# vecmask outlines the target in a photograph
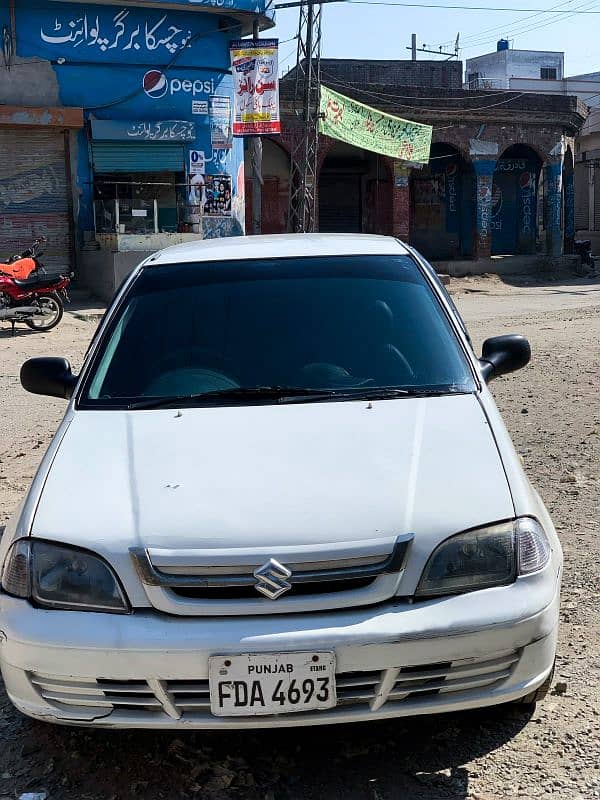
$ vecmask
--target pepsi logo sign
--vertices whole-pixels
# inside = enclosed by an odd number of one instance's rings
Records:
[[[153,99],[162,99],[168,92],[170,96],[174,96],[180,93],[192,95],[194,98],[198,95],[213,95],[215,92],[215,85],[213,80],[197,80],[182,79],[175,77],[169,79],[164,73],[159,70],[154,69],[146,72],[143,78],[143,89],[147,96]]]
[[[159,70],[152,69],[146,72],[143,78],[143,87],[146,95],[154,99],[159,99],[165,96],[169,88],[166,76]]]

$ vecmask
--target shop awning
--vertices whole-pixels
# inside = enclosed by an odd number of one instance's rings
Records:
[[[82,128],[84,123],[83,109],[75,107],[29,107],[6,105],[0,105],[0,126],[37,128],[38,127],[63,129],[68,128]]]

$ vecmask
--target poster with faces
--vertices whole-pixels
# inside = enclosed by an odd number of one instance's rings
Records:
[[[232,201],[232,183],[231,176],[227,175],[204,175],[204,203],[203,212],[205,216],[227,217],[231,217]]]

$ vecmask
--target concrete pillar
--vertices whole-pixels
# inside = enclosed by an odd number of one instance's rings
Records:
[[[562,188],[563,158],[558,158],[549,162],[545,166],[545,187],[544,202],[546,241],[546,250],[548,255],[559,256],[563,254],[563,230],[562,207]]]
[[[393,170],[392,209],[392,235],[408,243],[410,236],[410,191],[409,170],[401,164],[402,163],[395,160]]]
[[[475,259],[487,258],[491,257],[491,248],[492,242],[491,223],[493,177],[496,165],[496,160],[481,159],[472,161],[475,174],[476,196],[476,227],[474,239],[473,254]]]
[[[574,171],[571,170],[564,173],[563,179],[564,183],[564,204],[565,252],[569,253],[573,253],[574,249],[575,233],[575,204],[574,181]]]

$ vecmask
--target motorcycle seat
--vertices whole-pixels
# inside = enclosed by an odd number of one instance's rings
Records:
[[[50,286],[57,283],[60,279],[60,277],[55,275],[49,276],[35,276],[21,280],[14,279],[14,284],[20,288],[23,289],[42,288]]]

